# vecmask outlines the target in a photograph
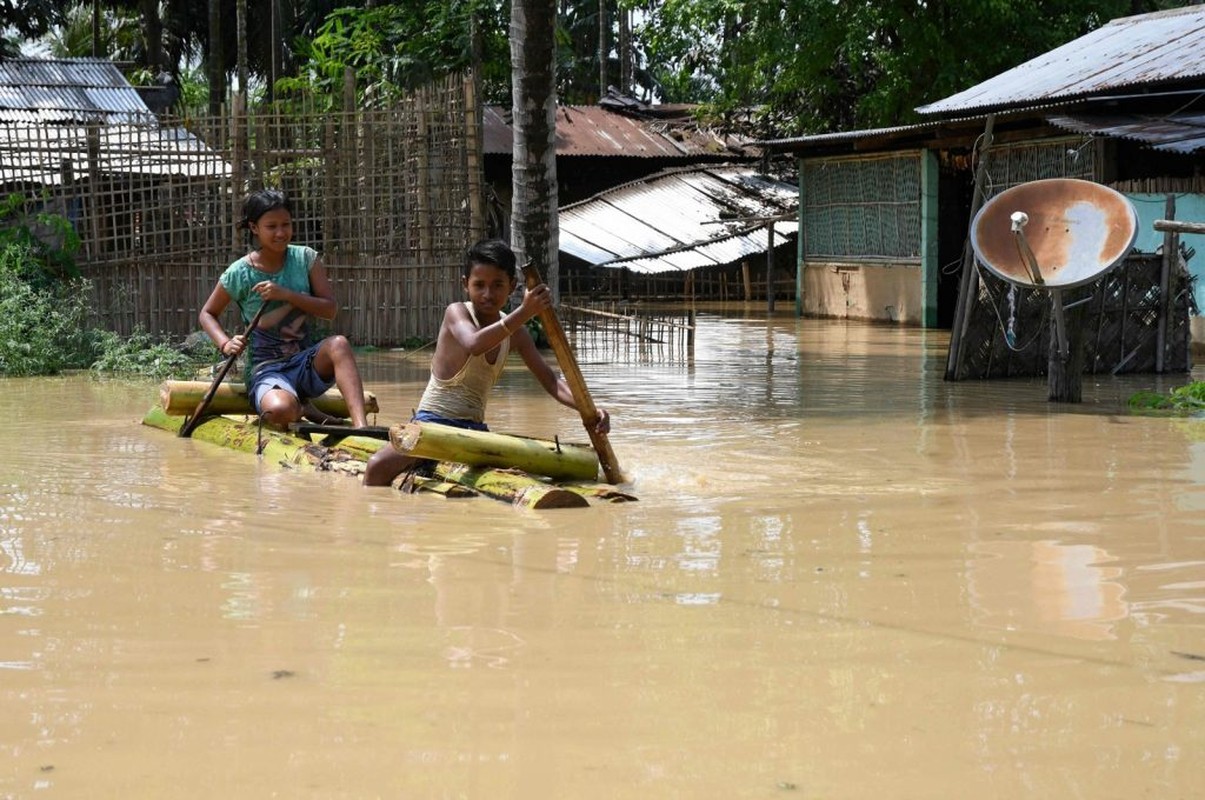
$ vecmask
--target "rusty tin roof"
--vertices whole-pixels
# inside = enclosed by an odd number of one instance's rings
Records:
[[[723,159],[742,156],[741,147],[750,142],[729,136],[723,136],[694,125],[685,125],[659,119],[639,119],[595,106],[560,106],[556,112],[556,153],[561,156],[618,156],[642,158],[667,158],[682,159],[710,156]],[[499,106],[486,106],[483,111],[484,153],[510,156],[513,151],[513,127],[507,111]]]
[[[1205,6],[1188,7],[1116,19],[1085,35],[966,90],[917,109],[921,114],[947,114],[1031,106],[1112,92],[1130,87],[1173,83],[1205,75]]]
[[[767,250],[767,222],[774,217],[776,238],[797,233],[798,187],[761,174],[751,165],[718,165],[706,167],[672,169],[601,193],[593,198],[564,206],[559,213],[560,250],[595,265],[629,269],[636,272],[655,273],[727,264]]]
[[[0,60],[0,121],[45,123],[112,122],[132,122],[142,118],[149,121],[155,118],[135,89],[129,84],[116,66],[108,60],[87,58],[70,59],[14,58]]]

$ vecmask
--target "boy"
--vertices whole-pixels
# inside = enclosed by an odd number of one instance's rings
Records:
[[[571,389],[543,360],[524,323],[552,304],[550,288],[543,284],[525,291],[521,307],[506,315],[501,311],[517,284],[516,257],[506,242],[496,239],[479,242],[467,251],[462,283],[469,300],[448,305],[443,318],[431,364],[431,374],[414,419],[476,430],[488,430],[483,418],[489,393],[500,375],[511,346],[517,350],[529,370],[549,394],[565,406],[576,409]],[[421,459],[403,455],[388,445],[369,458],[364,479],[365,486],[386,486],[404,470],[413,469]],[[600,407],[597,430],[605,434],[610,429],[609,414]]]

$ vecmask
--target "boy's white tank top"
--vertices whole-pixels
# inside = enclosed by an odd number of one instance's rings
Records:
[[[449,419],[468,420],[483,422],[489,393],[500,375],[509,351],[509,337],[500,343],[495,361],[491,364],[484,354],[470,356],[462,368],[451,379],[441,380],[432,373],[420,401],[419,410],[427,411]],[[464,304],[477,329],[481,328],[470,301]]]

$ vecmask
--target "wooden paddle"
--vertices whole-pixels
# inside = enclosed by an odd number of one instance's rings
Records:
[[[599,413],[591,397],[572,350],[554,309],[550,307],[539,312],[538,317],[553,349],[562,372],[571,392],[587,433],[596,451],[607,482],[613,485],[621,483],[625,480],[606,434],[596,431],[595,426],[599,418]],[[531,289],[543,283],[538,271],[530,261],[522,266],[527,289]]]
[[[191,415],[187,417],[178,432],[178,437],[188,438],[199,423],[204,411],[209,405],[226,375],[238,357],[239,352],[228,357],[222,366],[209,389],[199,402]],[[241,352],[245,352],[246,346],[250,346],[249,340],[251,333],[259,321],[267,306],[266,300],[260,307],[248,325],[244,333],[246,345]]]

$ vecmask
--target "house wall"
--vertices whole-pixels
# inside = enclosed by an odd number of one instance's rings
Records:
[[[809,261],[804,264],[802,277],[803,289],[803,314],[810,316],[857,320],[886,321],[912,325],[925,324],[921,271],[919,262],[889,262],[881,264],[855,263],[832,261]]]
[[[1134,204],[1138,217],[1138,234],[1134,247],[1141,252],[1158,252],[1163,244],[1164,233],[1153,229],[1153,221],[1166,218],[1166,193],[1123,192]],[[1183,245],[1196,251],[1186,264],[1194,280],[1194,298],[1198,310],[1205,310],[1205,284],[1202,279],[1205,275],[1205,235],[1191,234],[1181,234],[1179,238]],[[1196,222],[1205,221],[1205,193],[1177,192],[1175,196],[1175,218],[1184,221]],[[1205,352],[1205,317],[1198,313],[1189,319],[1194,352]]]
[[[939,178],[937,150],[905,150],[882,153],[803,158],[800,162],[801,228],[802,232],[799,313],[936,326],[939,315],[938,285],[942,263],[938,240],[941,226],[953,225],[965,233],[968,209],[954,208],[939,216]],[[1061,177],[1094,178],[1095,158],[1083,136],[1061,136],[995,144],[990,151],[987,195],[1015,185],[1040,178]]]

